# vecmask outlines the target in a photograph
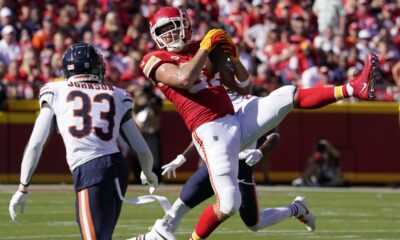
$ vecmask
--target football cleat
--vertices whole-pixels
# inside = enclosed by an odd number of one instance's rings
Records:
[[[370,52],[365,63],[364,67],[360,73],[352,79],[350,80],[350,84],[354,90],[353,95],[359,99],[366,100],[371,100],[375,98],[375,88],[374,90],[375,83],[380,77],[380,69],[378,56],[374,52]]]
[[[315,220],[316,222],[316,218],[313,213],[309,210],[307,202],[305,201],[305,197],[299,196],[297,196],[292,203],[293,204],[297,207],[298,211],[296,216],[295,217],[300,221],[305,224],[308,231],[313,232],[315,229],[316,225]]]
[[[157,219],[154,225],[149,232],[145,234],[141,234],[135,237],[126,240],[176,240],[176,239],[171,229],[171,225],[161,219]]]

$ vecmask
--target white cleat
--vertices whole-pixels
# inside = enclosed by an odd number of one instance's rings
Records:
[[[161,219],[157,219],[154,225],[151,229],[151,231],[145,234],[141,234],[135,237],[126,240],[176,240],[175,236],[171,230],[171,225]]]
[[[313,213],[309,210],[307,202],[305,201],[305,197],[299,196],[297,196],[292,203],[293,204],[297,207],[298,211],[297,215],[295,216],[297,219],[305,224],[308,231],[313,232],[315,229],[316,225],[315,220],[316,222],[316,218]]]

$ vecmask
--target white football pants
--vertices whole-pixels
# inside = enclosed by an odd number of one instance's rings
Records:
[[[238,185],[238,155],[240,151],[246,148],[255,141],[266,133],[274,128],[285,118],[288,113],[294,109],[293,102],[294,93],[296,88],[293,86],[284,86],[274,91],[269,95],[265,97],[254,97],[245,101],[241,108],[239,108],[235,115],[229,115],[204,124],[198,127],[192,134],[193,141],[200,155],[207,165],[210,176],[210,181],[216,195],[217,205],[222,213],[232,215],[238,211],[241,203],[241,197]]]

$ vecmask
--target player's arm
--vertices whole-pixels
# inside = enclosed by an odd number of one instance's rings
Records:
[[[167,173],[167,177],[170,178],[171,172],[175,179],[176,175],[176,169],[182,165],[187,161],[187,159],[194,157],[198,154],[194,144],[191,142],[187,147],[182,154],[180,154],[173,160],[169,163],[165,165],[161,166],[163,170],[162,175],[166,175]]]
[[[196,79],[198,79],[203,67],[205,64],[208,57],[208,52],[200,48],[195,55],[191,60],[186,63],[179,65],[180,66],[170,63],[165,63],[159,66],[155,73],[155,76],[157,80],[169,86],[179,88],[187,89],[191,87]]]
[[[121,122],[121,135],[131,148],[131,149],[137,153],[139,162],[142,170],[141,179],[143,184],[149,184],[151,194],[153,193],[158,185],[158,180],[156,175],[152,172],[153,165],[154,159],[153,161],[153,156],[149,147],[132,118],[131,112],[129,109],[125,114]]]
[[[266,138],[266,139],[261,146],[260,145],[258,149],[262,152],[263,156],[264,155],[270,152],[277,147],[280,143],[280,134],[276,132],[273,133],[269,134]]]
[[[256,164],[261,160],[264,155],[270,152],[278,146],[280,142],[280,136],[277,132],[269,134],[266,138],[266,139],[258,149],[247,149],[243,151],[239,154],[239,158],[241,159],[245,159],[246,163],[250,166],[254,166]]]
[[[234,64],[230,61],[219,69],[220,77],[222,84],[228,88],[232,91],[239,93],[241,95],[247,95],[251,93],[251,87],[252,87],[251,83],[249,79],[249,74],[247,70],[239,60],[239,62]]]
[[[54,127],[53,121],[54,117],[54,112],[46,102],[43,103],[39,114],[35,122],[34,127],[24,153],[22,162],[21,167],[20,184],[18,190],[13,196],[10,202],[9,208],[9,212],[12,219],[14,221],[17,215],[16,210],[16,206],[19,205],[21,206],[20,212],[23,213],[25,202],[27,198],[28,188],[30,181],[39,161],[43,148],[49,137]]]
[[[200,44],[200,48],[191,60],[185,63],[178,66],[174,64],[169,63],[165,63],[159,66],[155,72],[155,76],[157,80],[172,87],[180,88],[189,89],[198,78],[208,58],[208,54],[214,49],[217,44],[226,41],[227,34],[223,30],[219,29],[211,29],[206,35],[203,39]]]
[[[227,41],[222,44],[222,48],[224,52],[229,56],[230,62],[226,65],[220,69],[221,79],[224,85],[228,87],[231,90],[239,93],[240,94],[245,95],[250,94],[251,88],[250,80],[250,76],[247,70],[244,66],[240,60],[239,52],[237,48],[232,39],[228,35]]]

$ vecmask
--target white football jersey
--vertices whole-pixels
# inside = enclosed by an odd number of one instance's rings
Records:
[[[71,172],[77,167],[93,159],[101,156],[118,152],[117,139],[119,135],[121,119],[132,106],[132,100],[129,94],[124,90],[116,87],[95,83],[62,81],[64,82],[54,82],[48,83],[41,88],[39,97],[40,107],[44,102],[48,103],[55,114],[59,131],[63,139],[66,149],[67,161]]]

